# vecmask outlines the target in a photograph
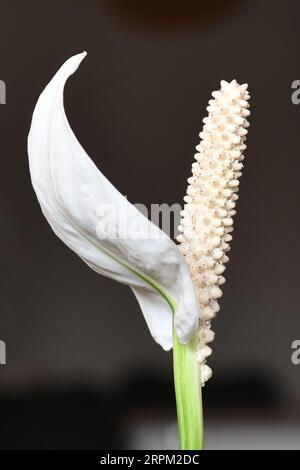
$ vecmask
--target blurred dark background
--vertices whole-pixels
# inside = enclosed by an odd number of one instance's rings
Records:
[[[64,449],[169,448],[176,446],[175,404],[172,385],[172,357],[153,343],[130,289],[99,276],[90,270],[54,236],[42,215],[30,182],[26,150],[26,141],[33,109],[39,94],[63,62],[73,54],[86,50],[88,55],[75,78],[69,81],[66,91],[66,111],[77,137],[103,173],[132,201],[147,204],[181,202],[210,93],[219,87],[220,79],[249,82],[252,110],[246,166],[242,182],[235,232],[220,313],[213,326],[217,334],[210,363],[215,375],[204,389],[207,448],[300,448],[300,368],[291,364],[291,342],[300,337],[299,290],[299,202],[300,108],[291,103],[291,82],[300,78],[299,53],[299,26],[300,4],[297,0],[184,1],[53,0],[49,2],[1,0],[0,57],[0,78],[7,84],[7,105],[0,105],[1,181],[1,262],[0,339],[7,343],[7,364],[0,366],[0,449]]]

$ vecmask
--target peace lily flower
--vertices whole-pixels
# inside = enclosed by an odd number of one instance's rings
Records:
[[[217,300],[222,294],[219,286],[224,283],[223,273],[231,239],[232,225],[242,164],[248,113],[248,96],[246,85],[240,86],[234,81],[229,84],[221,81],[221,91],[213,93],[201,138],[186,196],[179,236],[180,248],[165,234],[138,211],[105,177],[97,168],[80,145],[71,129],[65,114],[63,103],[63,92],[66,81],[77,69],[87,53],[83,53],[70,58],[59,70],[40,96],[33,115],[28,141],[29,163],[32,183],[43,213],[56,235],[90,267],[96,272],[128,285],[136,296],[152,336],[167,351],[173,347],[174,373],[180,444],[183,450],[203,449],[203,433],[201,387],[211,375],[211,370],[206,364],[206,358],[212,353],[208,344],[215,338],[209,324],[219,309]]]
[[[63,92],[66,81],[77,69],[87,53],[83,53],[70,58],[59,70],[40,96],[35,108],[28,140],[29,163],[32,183],[43,213],[56,235],[90,267],[95,271],[130,286],[138,301],[152,336],[165,350],[174,349],[174,375],[181,447],[187,449],[202,449],[201,385],[197,355],[197,331],[200,313],[188,266],[178,247],[163,232],[140,213],[105,177],[97,168],[76,139],[66,117],[63,104]],[[128,221],[134,222],[135,230],[128,231]],[[103,222],[103,214],[108,211],[110,217]]]

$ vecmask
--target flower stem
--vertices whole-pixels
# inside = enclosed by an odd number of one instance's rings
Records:
[[[202,387],[200,373],[200,367],[197,358],[197,335],[187,344],[183,344],[179,342],[174,324],[174,319],[177,307],[176,303],[157,283],[152,286],[163,296],[173,312],[173,361],[174,381],[177,411],[180,450],[203,450],[203,422],[202,399]]]
[[[203,419],[202,404],[201,385],[199,365],[197,358],[197,337],[195,336],[188,344],[184,345],[179,342],[176,333],[175,328],[173,328],[173,355],[174,377],[175,390],[177,409],[180,448],[182,450],[203,450]]]

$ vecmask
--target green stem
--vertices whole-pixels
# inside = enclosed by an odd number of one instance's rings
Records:
[[[201,385],[199,365],[197,361],[197,337],[194,337],[188,344],[184,345],[179,342],[176,333],[175,328],[173,328],[173,357],[175,390],[177,409],[179,436],[180,446],[181,450],[203,450],[203,419],[202,406]]]
[[[197,360],[197,336],[194,337],[188,344],[184,345],[178,340],[175,327],[173,327],[173,358],[174,380],[177,410],[180,447],[181,450],[203,450],[203,421],[201,385],[199,364]],[[152,279],[134,271],[133,271],[149,284],[163,296],[169,305],[175,318],[177,306],[176,302],[165,292],[163,288]],[[128,269],[132,270],[131,268],[124,264]]]

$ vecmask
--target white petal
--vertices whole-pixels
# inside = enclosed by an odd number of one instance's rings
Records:
[[[188,269],[178,248],[163,232],[127,201],[97,168],[76,139],[66,117],[63,104],[63,92],[66,80],[75,72],[86,53],[83,53],[70,58],[60,69],[42,93],[35,108],[28,140],[29,163],[32,183],[43,212],[56,235],[92,268],[99,273],[131,286],[139,302],[152,335],[157,342],[165,349],[172,347],[172,313],[165,296],[178,305],[175,317],[175,326],[180,342],[187,343],[197,329],[199,314],[198,307]]]
[[[170,308],[162,296],[158,293],[154,291],[152,293],[149,289],[142,287],[131,287],[138,301],[151,334],[155,341],[162,345],[165,350],[171,350],[173,342],[172,333],[172,315],[170,315]],[[161,318],[165,319],[162,324]]]

